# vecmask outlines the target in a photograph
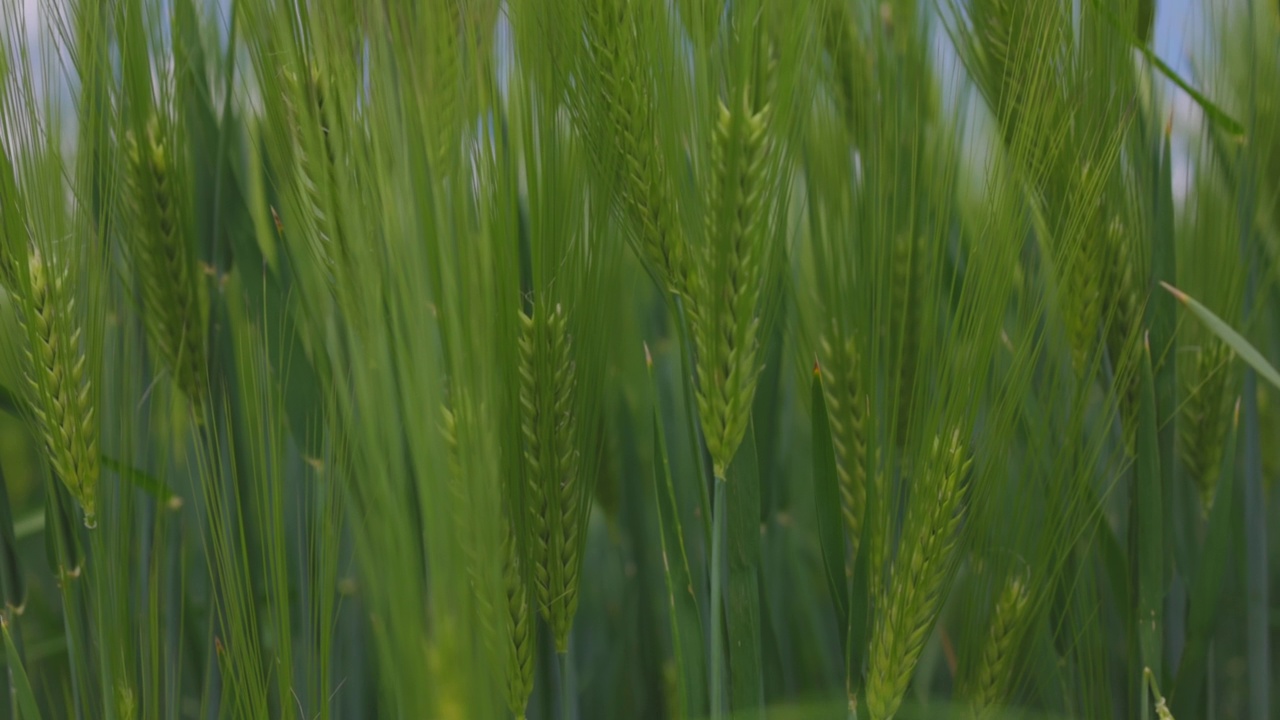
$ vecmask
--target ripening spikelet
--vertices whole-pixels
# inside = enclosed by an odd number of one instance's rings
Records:
[[[425,75],[428,96],[431,102],[430,149],[433,168],[441,175],[447,173],[458,160],[459,132],[463,119],[463,57],[462,12],[463,0],[444,0],[426,5],[434,32],[429,33],[426,43],[429,60],[428,71]]]
[[[688,259],[675,213],[675,192],[662,153],[655,151],[656,131],[650,78],[646,74],[637,35],[639,6],[627,0],[588,0],[586,7],[587,57],[594,82],[590,87],[600,95],[597,101],[606,114],[602,129],[608,137],[593,139],[598,162],[604,172],[617,175],[617,194],[623,212],[633,227],[640,253],[670,293],[684,293]]]
[[[977,717],[987,717],[1006,700],[1010,689],[1017,654],[1023,635],[1029,602],[1029,591],[1026,579],[1022,574],[1014,573],[1007,578],[993,610],[987,635],[977,662],[976,670],[968,687],[968,699]]]
[[[872,720],[887,720],[895,715],[901,704],[925,643],[933,627],[952,572],[957,530],[963,511],[964,476],[970,463],[958,430],[948,438],[935,437],[931,453],[912,490],[898,555],[893,564],[886,597],[879,603],[870,641],[870,655],[866,688],[866,704]]]
[[[767,251],[765,195],[769,106],[752,113],[744,96],[735,110],[720,104],[711,153],[712,180],[709,191],[706,224],[707,239],[699,259],[699,272],[690,276],[693,301],[690,316],[696,350],[697,404],[704,434],[717,478],[722,478],[745,433],[759,373],[758,352],[758,306],[764,282]]]
[[[31,247],[28,265],[30,295],[23,303],[22,324],[30,339],[26,349],[26,379],[32,398],[33,415],[54,472],[81,505],[88,528],[96,526],[96,494],[100,471],[97,421],[90,380],[86,373],[86,357],[81,342],[82,336],[65,270],[47,261],[38,248]]]
[[[1229,363],[1232,353],[1226,344],[1215,339],[1209,341],[1208,345],[1195,351],[1195,359],[1187,388],[1186,399],[1182,406],[1183,421],[1179,426],[1181,456],[1188,473],[1196,484],[1203,514],[1207,516],[1213,505],[1223,454],[1230,412],[1227,388]]]
[[[828,409],[841,499],[841,508],[852,549],[852,555],[856,557],[862,534],[862,527],[867,495],[867,447],[865,434],[866,418],[869,413],[869,399],[861,387],[858,352],[852,337],[840,339],[840,333],[834,332],[820,340],[827,382],[823,382],[823,388]]]
[[[1139,324],[1140,307],[1136,280],[1137,272],[1130,245],[1131,241],[1120,218],[1116,216],[1108,225],[1104,237],[1106,241],[1106,253],[1103,271],[1105,280],[1103,287],[1104,302],[1111,313],[1107,336],[1108,344],[1114,354],[1117,346],[1129,339]]]
[[[199,272],[185,230],[182,206],[170,151],[157,116],[152,116],[146,126],[144,137],[140,141],[131,131],[126,138],[126,156],[128,163],[128,202],[133,228],[126,234],[125,251],[141,289],[144,327],[159,358],[174,379],[176,385],[192,404],[198,419],[204,402],[206,381],[205,324],[200,293]]]
[[[1086,373],[1094,351],[1099,324],[1102,316],[1102,295],[1099,277],[1104,270],[1103,261],[1098,254],[1103,245],[1092,238],[1086,237],[1072,256],[1066,259],[1067,269],[1066,281],[1063,285],[1062,308],[1071,354],[1073,368],[1079,377]]]
[[[1139,379],[1138,368],[1141,357],[1140,324],[1142,309],[1136,281],[1137,274],[1129,237],[1121,220],[1117,217],[1110,223],[1106,234],[1107,248],[1105,267],[1104,297],[1110,316],[1107,325],[1107,344],[1114,368],[1117,402],[1121,419],[1122,434],[1126,451],[1130,456],[1134,453],[1139,399]]]
[[[329,195],[335,180],[336,156],[326,104],[328,91],[326,79],[317,66],[311,64],[301,80],[289,70],[282,71],[282,83],[286,91],[282,99],[296,165],[294,190],[299,210],[306,215],[303,221],[313,253],[332,271],[337,261],[335,249],[341,247],[338,224],[331,218]],[[308,134],[309,128],[318,128],[325,155],[319,158],[312,150]],[[296,101],[300,97],[304,104],[298,108]]]
[[[535,640],[534,625],[514,530],[511,526],[510,519],[504,517],[501,527],[501,544],[503,551],[503,585],[506,602],[505,610],[506,650],[506,685],[508,705],[515,718],[523,720],[534,683],[534,652]]]
[[[529,550],[536,598],[540,609],[552,629],[559,653],[567,651],[569,634],[578,601],[580,562],[580,537],[584,522],[583,484],[579,476],[578,433],[574,408],[575,372],[565,314],[559,304],[552,310],[536,302],[532,316],[521,312],[520,363],[520,406],[530,545]]]

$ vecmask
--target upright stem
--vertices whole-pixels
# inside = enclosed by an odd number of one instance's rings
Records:
[[[715,479],[715,493],[712,511],[713,515],[711,580],[711,662],[710,703],[712,720],[719,720],[726,716],[725,700],[725,644],[723,614],[723,590],[725,519],[726,505],[725,493],[726,481],[718,475]]]
[[[572,664],[570,660],[570,649],[558,654],[560,683],[560,698],[561,720],[576,720],[576,694],[572,674]]]

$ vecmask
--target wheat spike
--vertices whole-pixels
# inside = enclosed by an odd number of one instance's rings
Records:
[[[638,43],[637,5],[627,0],[588,0],[586,10],[587,57],[596,83],[590,87],[600,94],[598,102],[605,111],[605,124],[609,137],[595,140],[597,162],[605,173],[618,174],[618,195],[623,211],[634,229],[642,259],[654,269],[670,293],[685,293],[688,258],[675,213],[675,191],[661,153],[655,151],[656,135],[652,91]]]
[[[1075,255],[1068,259],[1068,274],[1062,305],[1066,323],[1073,367],[1078,376],[1083,376],[1087,371],[1096,343],[1097,332],[1102,316],[1102,295],[1099,278],[1103,270],[1103,262],[1097,253],[1102,245],[1087,237]]]
[[[507,696],[509,707],[516,718],[523,719],[534,682],[534,652],[535,638],[533,620],[529,608],[528,594],[523,574],[515,534],[508,518],[501,522],[504,565],[503,570],[503,584],[506,601]]]
[[[1232,353],[1228,345],[1214,339],[1206,347],[1197,349],[1185,401],[1182,406],[1183,420],[1179,427],[1181,457],[1198,490],[1202,513],[1207,516],[1214,502],[1230,414],[1230,409],[1226,389],[1229,376],[1228,369]]]
[[[829,380],[823,387],[829,414],[841,501],[841,508],[852,549],[851,554],[856,557],[861,539],[867,492],[867,447],[865,434],[866,418],[869,413],[869,398],[861,389],[858,351],[852,337],[841,339],[834,327],[831,335],[823,337],[820,342],[823,358],[824,373]]]
[[[989,628],[968,693],[970,702],[976,716],[980,718],[988,717],[1007,699],[1014,669],[1016,656],[1025,624],[1026,613],[1029,607],[1029,594],[1028,583],[1023,575],[1014,573],[1007,578],[992,612]]]
[[[291,70],[282,70],[282,83],[286,91],[283,98],[284,114],[289,132],[295,166],[293,192],[299,211],[303,213],[303,223],[310,249],[331,273],[336,272],[339,262],[347,251],[341,228],[331,211],[339,168],[336,144],[334,140],[331,113],[327,108],[330,94],[329,79],[316,64],[309,64],[301,79]],[[308,136],[309,127],[318,130],[324,153],[318,157],[311,151]],[[301,108],[297,103],[298,97],[304,102]]]
[[[1131,249],[1131,241],[1121,220],[1115,217],[1108,226],[1106,235],[1107,247],[1104,293],[1105,301],[1111,310],[1107,336],[1108,347],[1112,358],[1125,452],[1132,456],[1135,446],[1139,391],[1138,364],[1141,358],[1140,325],[1142,308],[1135,278],[1137,272]]]
[[[130,132],[126,139],[130,208],[135,230],[129,233],[125,249],[141,286],[144,323],[149,339],[179,388],[192,404],[198,419],[204,402],[206,379],[205,328],[199,289],[199,274],[184,228],[172,165],[158,118],[152,115],[141,142]]]
[[[888,720],[895,716],[905,694],[925,643],[933,627],[951,575],[957,530],[963,511],[964,476],[969,464],[958,430],[946,439],[936,438],[928,461],[912,492],[899,553],[893,564],[886,598],[879,606],[872,633],[865,703],[873,720]]]
[[[544,304],[535,304],[533,315],[520,312],[520,403],[528,513],[535,594],[541,611],[551,627],[560,653],[567,651],[569,633],[578,602],[580,559],[580,535],[584,521],[579,470],[578,434],[574,409],[575,374],[565,313],[559,305],[549,311]]]
[[[745,433],[760,369],[757,362],[759,319],[757,315],[767,260],[765,190],[769,106],[752,113],[744,97],[735,111],[721,103],[712,149],[712,179],[709,195],[706,229],[708,238],[700,258],[700,272],[690,277],[694,301],[690,314],[696,350],[697,402],[705,439],[717,477],[722,478]]]
[[[82,331],[77,323],[74,300],[67,285],[66,269],[47,264],[39,248],[31,247],[28,264],[30,296],[24,304],[22,323],[32,341],[26,348],[26,380],[33,397],[31,408],[53,470],[80,504],[88,527],[96,527],[96,496],[100,470],[97,421],[90,380],[86,373],[87,358],[81,344]]]

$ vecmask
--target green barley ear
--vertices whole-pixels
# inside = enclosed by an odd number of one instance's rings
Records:
[[[1024,633],[1029,606],[1029,589],[1027,579],[1023,573],[1013,573],[1006,580],[992,612],[988,631],[975,672],[969,684],[967,695],[976,716],[980,718],[990,717],[996,709],[1006,701],[1010,691],[1018,652]]]
[[[514,717],[523,720],[534,683],[534,653],[535,639],[534,626],[515,533],[509,518],[504,518],[501,527],[501,545],[503,553],[503,585],[506,602],[506,665],[507,671],[506,688],[509,707]]]
[[[849,537],[852,555],[856,558],[861,537],[867,494],[867,465],[866,418],[869,413],[869,396],[862,390],[858,352],[852,337],[842,339],[833,322],[832,334],[821,338],[822,363],[827,381],[823,385],[828,411],[836,463],[842,511]]]
[[[1136,279],[1138,275],[1130,237],[1122,220],[1117,217],[1109,224],[1105,237],[1107,244],[1105,268],[1104,299],[1110,313],[1107,325],[1107,344],[1114,368],[1115,384],[1125,450],[1130,455],[1134,454],[1138,411],[1139,385],[1138,364],[1142,355],[1139,337],[1142,307]]]
[[[578,94],[595,93],[595,98],[580,97],[579,118],[587,129],[597,170],[616,182],[616,197],[630,225],[635,249],[668,292],[684,294],[689,259],[676,214],[674,185],[662,153],[655,150],[657,132],[652,83],[641,45],[646,19],[640,16],[646,4],[622,0],[586,0],[585,16],[587,48],[582,58],[588,63],[583,73],[594,81]],[[595,120],[582,116],[585,108],[596,108],[604,117]]]
[[[731,109],[721,102],[712,145],[710,185],[706,226],[707,242],[700,248],[699,271],[691,277],[692,306],[690,316],[696,350],[697,404],[707,445],[717,478],[722,478],[745,433],[760,369],[758,362],[759,305],[766,276],[768,226],[766,202],[769,104],[754,112],[744,92]]]
[[[1231,410],[1228,403],[1227,385],[1232,352],[1224,342],[1213,339],[1204,347],[1196,350],[1182,411],[1184,420],[1179,426],[1181,456],[1188,473],[1196,484],[1202,512],[1206,518],[1214,502]]]
[[[532,570],[537,602],[554,635],[558,652],[567,652],[569,633],[577,606],[581,559],[579,539],[583,529],[582,481],[579,477],[578,431],[574,410],[575,372],[565,314],[561,305],[549,310],[544,303],[535,303],[532,315],[520,312],[520,403],[523,450]]]
[[[936,437],[930,455],[912,490],[898,555],[893,564],[886,597],[877,602],[878,611],[872,632],[866,690],[866,704],[872,720],[889,720],[898,712],[925,643],[934,625],[952,574],[957,531],[963,512],[964,476],[971,463],[957,429],[948,438]]]
[[[1141,310],[1136,278],[1138,274],[1131,246],[1132,241],[1123,222],[1119,217],[1115,217],[1108,225],[1105,235],[1106,244],[1104,269],[1104,303],[1113,314],[1109,320],[1107,338],[1109,347],[1114,354],[1118,346],[1127,340],[1139,324]]]
[[[123,248],[141,288],[143,319],[147,334],[159,357],[181,391],[193,405],[197,419],[205,402],[206,382],[205,323],[200,294],[200,276],[186,231],[179,183],[175,177],[171,146],[167,142],[158,116],[152,115],[140,140],[132,131],[126,137],[129,225]]]
[[[1085,233],[1079,246],[1067,259],[1066,281],[1061,304],[1066,326],[1073,367],[1077,375],[1083,377],[1087,371],[1097,345],[1098,329],[1102,322],[1104,291],[1101,279],[1106,271],[1105,242],[1101,242],[1089,233]]]
[[[26,377],[33,415],[54,472],[81,505],[87,527],[96,527],[96,500],[100,469],[97,420],[82,342],[82,329],[78,324],[66,268],[43,257],[40,249],[33,246],[29,251],[27,268],[29,294],[22,302],[21,323],[29,338],[26,349]]]
[[[336,247],[341,247],[337,226],[328,209],[333,206],[327,194],[333,185],[335,154],[328,117],[326,113],[327,82],[316,65],[310,64],[301,79],[290,70],[281,70],[285,119],[291,137],[295,170],[294,192],[300,209],[307,215],[304,219],[312,252],[332,271],[336,266],[337,259]],[[325,154],[319,157],[311,148],[316,147],[309,133],[317,129]]]

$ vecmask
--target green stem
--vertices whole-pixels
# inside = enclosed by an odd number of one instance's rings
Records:
[[[17,623],[13,622],[14,614],[11,608],[7,606],[0,609],[0,615],[3,615],[5,624],[10,630],[18,655],[19,660],[25,664],[25,659],[22,654],[22,648],[20,644],[19,628]],[[14,718],[20,717],[19,712],[16,680],[13,665],[7,664],[6,669],[10,701],[10,716]]]
[[[570,661],[569,650],[558,654],[560,687],[560,698],[561,720],[574,720],[576,716],[576,699],[572,679],[572,665]]]
[[[726,516],[726,481],[718,475],[715,479],[715,496],[712,510],[713,517],[711,580],[711,665],[710,700],[712,720],[724,718],[727,710],[724,706],[725,690],[725,645],[723,613],[724,544]]]

